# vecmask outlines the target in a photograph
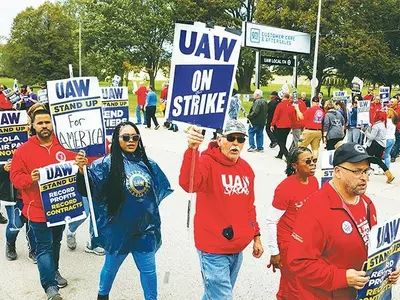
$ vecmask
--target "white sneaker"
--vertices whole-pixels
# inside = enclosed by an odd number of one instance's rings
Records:
[[[76,233],[73,233],[68,230],[67,231],[67,245],[70,250],[75,250],[77,246],[76,237]]]
[[[101,256],[105,255],[106,252],[105,249],[99,246],[94,248],[92,248],[90,242],[87,242],[85,249],[85,252],[90,253],[97,254],[95,255]]]
[[[382,168],[379,167],[374,170],[374,175],[381,175],[385,174]]]

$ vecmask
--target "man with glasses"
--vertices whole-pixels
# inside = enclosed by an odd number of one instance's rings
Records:
[[[204,299],[223,300],[233,300],[233,289],[239,272],[243,257],[242,252],[253,239],[253,256],[259,258],[264,253],[260,238],[260,230],[256,218],[256,210],[254,204],[254,173],[249,164],[240,157],[247,135],[245,126],[237,120],[228,120],[221,136],[209,144],[208,149],[200,154],[198,149],[203,140],[201,129],[194,126],[188,129],[188,148],[184,155],[179,178],[180,185],[185,191],[197,193],[196,210],[194,221],[194,232],[195,244],[199,255],[204,288]]]
[[[327,183],[307,201],[299,212],[293,229],[292,238],[288,251],[289,268],[297,276],[299,299],[355,299],[357,290],[362,289],[369,280],[362,268],[363,264],[367,259],[367,251],[370,230],[377,222],[375,206],[365,194],[371,171],[370,165],[376,158],[369,156],[361,145],[354,143],[345,143],[335,151],[333,159],[333,179]],[[400,269],[390,274],[389,279],[393,284],[399,279]]]

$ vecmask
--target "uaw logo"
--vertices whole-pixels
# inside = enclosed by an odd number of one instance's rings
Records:
[[[56,153],[56,157],[57,161],[61,163],[61,162],[65,162],[66,160],[66,156],[63,152],[59,151]]]
[[[314,115],[314,123],[321,124],[323,120],[323,111],[321,110],[317,110]]]
[[[250,33],[250,41],[254,43],[260,43],[260,30],[255,28],[251,28]]]
[[[130,193],[134,196],[138,198],[140,198],[144,196],[150,189],[150,179],[149,175],[139,171],[134,171],[127,176],[127,187]],[[137,200],[140,201],[140,199]]]
[[[221,176],[223,187],[224,185],[224,193],[230,196],[233,194],[239,195],[242,194],[248,195],[249,193],[249,183],[250,185],[249,179],[247,176],[243,176],[235,175],[236,176],[222,174]]]
[[[363,154],[366,153],[365,148],[358,144],[357,143],[354,147],[354,149],[358,152]]]

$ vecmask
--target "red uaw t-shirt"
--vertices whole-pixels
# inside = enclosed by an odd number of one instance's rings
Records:
[[[363,200],[361,198],[358,203],[354,205],[346,204],[346,205],[351,213],[354,221],[356,222],[358,230],[363,239],[366,246],[367,247],[368,247],[369,239],[370,226],[369,226],[366,213],[366,205],[365,205]]]
[[[317,106],[310,107],[312,108],[307,109],[305,113],[304,114],[304,125],[305,129],[309,129],[322,130],[322,125],[324,116],[324,112],[321,108]]]
[[[277,224],[277,237],[279,242],[285,241],[287,242],[291,240],[291,235],[296,218],[297,212],[303,205],[311,195],[319,189],[318,181],[316,177],[313,176],[309,177],[309,184],[303,184],[296,179],[295,175],[291,175],[281,182],[275,190],[274,198],[272,204],[273,207],[277,209],[286,211]]]

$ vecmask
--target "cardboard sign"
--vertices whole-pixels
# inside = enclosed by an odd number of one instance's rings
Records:
[[[38,90],[37,94],[38,98],[38,102],[43,104],[47,104],[48,102],[47,89],[40,89],[42,90]]]
[[[335,150],[330,150],[328,151],[324,151],[322,154],[322,162],[321,160],[322,166],[321,164],[322,173],[321,177],[320,186],[321,187],[327,182],[331,180],[333,177],[333,168],[334,170],[333,163],[333,158]]]
[[[388,300],[392,299],[392,284],[388,279],[389,274],[394,271],[399,267],[400,255],[400,213],[384,223],[378,224],[371,229],[369,236],[368,260],[365,264],[364,270],[370,278],[370,280],[362,290],[358,291],[357,300],[368,300],[372,299],[383,300]]]
[[[128,91],[128,87],[106,87],[102,88],[103,108],[103,115],[105,124],[106,134],[107,137],[111,137],[115,127],[121,123],[129,120],[129,110]]]
[[[105,133],[102,109],[101,91],[97,77],[76,77],[67,79],[47,82],[49,102],[55,130],[55,132],[61,145],[66,149],[75,151],[84,150],[87,156],[100,156],[105,154]]]
[[[369,116],[370,106],[371,102],[368,100],[359,100],[357,104],[357,125],[358,127],[362,125],[368,125],[370,122],[370,114]]]
[[[389,104],[390,98],[390,87],[385,87],[381,86],[383,87],[379,87],[379,95],[381,100],[382,106],[385,106]]]
[[[15,111],[4,111],[0,112],[0,162],[4,163],[11,159],[14,153],[17,148],[28,140],[28,136],[27,115],[26,111]]]
[[[74,161],[68,161],[47,166],[39,169],[40,175],[39,186],[43,207],[45,213],[47,226],[49,227],[63,225],[67,223],[87,218],[84,208],[82,198],[77,190],[76,177],[78,170],[78,166],[74,164]]]
[[[13,90],[9,88],[5,90],[4,89],[3,93],[8,100],[13,104],[17,103],[22,100],[21,99],[20,95],[18,94]]]
[[[170,84],[168,94],[168,101],[166,114],[168,119],[184,122],[215,129],[222,128],[226,117],[233,86],[240,49],[241,35],[231,33],[220,27],[208,28],[202,23],[196,23],[192,25],[176,23],[175,28],[174,43],[171,63]]]

